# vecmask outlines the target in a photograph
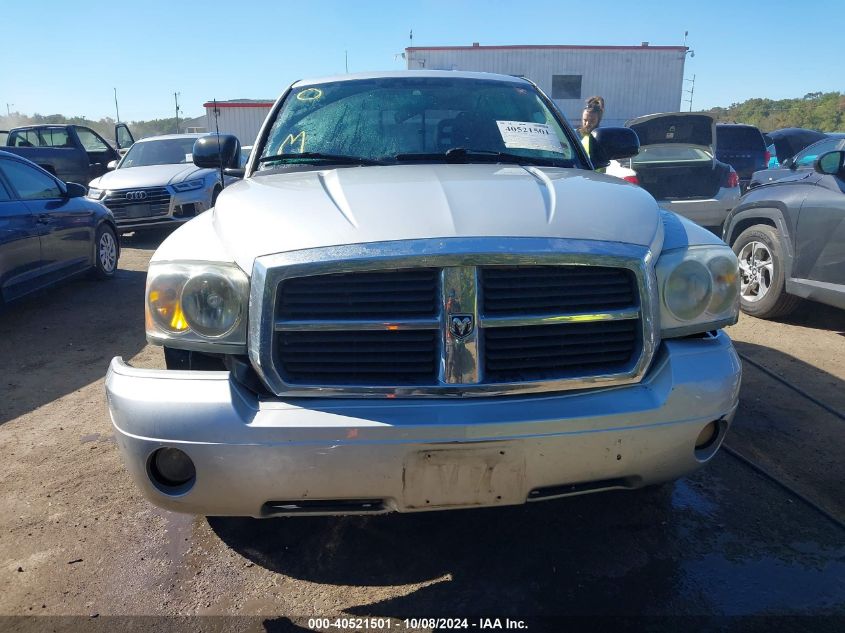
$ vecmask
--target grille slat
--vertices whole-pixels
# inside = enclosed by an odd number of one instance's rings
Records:
[[[491,362],[488,371],[498,373],[508,371],[513,372],[524,370],[538,373],[545,369],[555,373],[561,373],[561,363],[556,359],[532,359],[519,362],[497,363]],[[568,369],[580,369],[586,365],[601,365],[605,366],[612,363],[622,363],[628,358],[628,354],[620,353],[619,354],[585,355],[573,356],[567,360],[573,367]],[[534,378],[544,378],[538,375]]]
[[[496,316],[523,315],[538,312],[546,313],[550,312],[554,314],[589,308],[591,312],[630,306],[634,300],[630,293],[609,293],[604,295],[582,296],[567,296],[564,300],[558,297],[542,298],[527,298],[520,300],[515,299],[498,302],[495,310],[487,313]]]
[[[575,285],[567,286],[563,284],[536,289],[537,287],[527,285],[518,289],[509,288],[495,291],[496,301],[518,300],[522,301],[526,299],[526,294],[530,292],[533,299],[557,298],[563,291],[572,296],[605,296],[609,294],[624,293],[630,296],[632,291],[627,283],[612,282],[614,283],[600,284],[593,284],[594,288],[585,288],[581,285]]]
[[[296,320],[311,319],[348,318],[393,319],[397,316],[407,317],[424,317],[436,315],[438,308],[438,269],[412,269],[411,270],[369,271],[287,279],[281,285],[279,295],[279,306],[277,312],[283,319]]]
[[[632,273],[626,269],[616,268],[563,265],[556,266],[498,267],[485,267],[481,269],[481,282],[484,314],[491,316],[522,315],[528,313],[557,314],[575,311],[598,311],[637,305],[636,283]]]
[[[435,385],[438,361],[438,330],[380,330],[376,331],[287,331],[279,333],[278,358],[286,381],[295,384],[308,384],[312,383],[336,385],[377,384],[403,385],[410,384]]]
[[[634,359],[639,349],[638,335],[639,320],[625,320],[591,323],[573,323],[546,325],[493,328],[485,330],[484,363],[487,379],[493,381],[509,382],[531,380],[545,380],[575,375],[583,376],[624,372]]]
[[[527,353],[545,349],[549,347],[548,336],[538,332],[533,336],[528,336],[516,338],[510,338],[506,337],[500,340],[496,341],[495,345],[497,350],[504,352],[508,350],[515,350]],[[579,338],[582,342],[568,344],[571,345],[586,345],[603,344],[622,343],[629,344],[636,338],[633,333],[611,334],[604,335],[587,335],[579,334]]]
[[[491,362],[527,359],[537,359],[587,355],[592,354],[601,354],[617,352],[630,352],[631,340],[621,342],[594,344],[550,345],[544,348],[526,349],[511,348],[503,350],[499,349],[488,351],[486,357],[489,368]]]

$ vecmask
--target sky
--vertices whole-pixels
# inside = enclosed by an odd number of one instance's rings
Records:
[[[0,83],[0,109],[27,114],[60,114],[97,119],[115,115],[114,92],[116,88],[122,121],[174,117],[176,91],[183,117],[204,115],[203,103],[211,99],[276,98],[294,80],[346,72],[347,59],[349,72],[405,68],[399,53],[411,44],[408,33],[413,30],[413,46],[548,44],[601,45],[681,45],[688,30],[687,45],[696,53],[686,61],[685,78],[695,77],[694,110],[727,105],[754,97],[795,98],[810,92],[845,91],[842,27],[845,22],[845,0],[743,2],[715,0],[693,2],[637,0],[596,2],[464,0],[340,0],[277,1],[101,0],[0,0],[0,18],[3,79]]]

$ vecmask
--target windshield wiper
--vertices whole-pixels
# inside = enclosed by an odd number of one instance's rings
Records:
[[[521,165],[534,165],[568,167],[573,165],[571,160],[562,158],[532,157],[491,150],[473,150],[460,147],[450,149],[443,153],[408,153],[395,155],[392,159],[398,162],[431,161],[442,161],[453,163],[485,162],[502,163],[509,163]]]
[[[314,152],[305,152],[294,154],[279,154],[262,157],[258,160],[259,163],[274,162],[278,162],[303,159],[321,161],[328,163],[365,165],[382,165],[387,164],[382,161],[361,157],[342,155],[338,155]]]

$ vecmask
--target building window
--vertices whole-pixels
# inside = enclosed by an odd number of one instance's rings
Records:
[[[553,75],[552,80],[552,99],[581,99],[581,93],[582,75]]]

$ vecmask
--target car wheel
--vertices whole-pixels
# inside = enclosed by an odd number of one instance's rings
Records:
[[[780,237],[776,229],[767,225],[755,225],[742,232],[731,246],[739,259],[740,277],[740,297],[742,310],[749,315],[766,319],[784,316],[793,311],[800,302],[800,298],[785,293],[785,284],[784,251]]]
[[[97,278],[104,279],[112,277],[116,271],[119,253],[118,239],[113,228],[107,225],[102,225],[97,229],[95,243],[95,264],[94,273]]]

